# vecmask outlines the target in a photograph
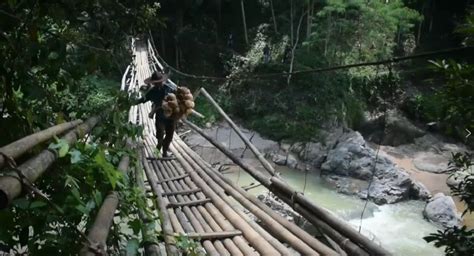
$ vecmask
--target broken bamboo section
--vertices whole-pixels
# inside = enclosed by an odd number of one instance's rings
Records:
[[[49,128],[25,137],[9,144],[0,148],[0,168],[2,168],[6,162],[5,155],[14,159],[20,156],[35,146],[52,138],[56,135],[62,134],[66,131],[75,127],[83,122],[82,120],[75,120],[73,121],[56,125]]]
[[[288,198],[293,199],[289,202],[285,201],[288,205],[293,206],[298,203],[301,207],[299,212],[298,209],[294,209],[299,213],[302,209],[307,209],[310,213],[328,224],[328,226],[334,229],[362,247],[370,254],[377,255],[390,255],[390,253],[364,236],[359,233],[343,221],[334,216],[334,215],[325,209],[318,206],[279,179],[278,177],[267,177],[251,166],[242,161],[236,156],[221,144],[203,132],[204,131],[188,120],[182,121],[201,135],[233,161],[233,162],[241,167],[253,177],[271,191],[286,199]],[[328,235],[332,235],[329,232]]]
[[[204,88],[201,88],[201,92],[218,111],[224,118],[229,124],[232,128],[243,141],[250,149],[255,155],[260,162],[261,162],[263,166],[272,176],[275,175],[275,170],[259,151],[249,140],[241,131],[237,126],[229,117],[217,103],[211,96]]]
[[[17,171],[21,173],[29,182],[34,182],[51,166],[58,157],[57,151],[53,149],[46,149],[24,163],[17,168]],[[6,208],[10,204],[12,200],[20,195],[23,189],[22,178],[14,170],[0,177],[0,209]],[[91,131],[96,124],[101,120],[101,117],[91,117],[85,122],[66,134],[60,139],[64,140],[71,146],[80,138]]]

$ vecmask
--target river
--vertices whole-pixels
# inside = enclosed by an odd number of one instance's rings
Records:
[[[317,174],[309,173],[306,177],[306,186],[304,194],[318,204],[330,210],[338,216],[352,224],[357,230],[362,223],[362,231],[369,237],[374,237],[385,248],[395,255],[405,256],[407,255],[428,256],[444,255],[443,250],[425,242],[422,238],[431,233],[436,232],[437,228],[433,225],[423,219],[422,212],[425,203],[421,201],[410,201],[389,205],[378,206],[372,203],[368,203],[364,216],[361,223],[360,218],[361,212],[366,202],[354,196],[347,196],[336,192],[321,180]],[[305,172],[290,169],[286,167],[277,166],[277,171],[281,172],[283,178],[293,187],[303,189],[305,186]],[[226,176],[241,186],[246,186],[256,181],[243,170],[236,170],[224,173]],[[248,191],[254,195],[267,193],[269,191],[265,187],[261,186]]]

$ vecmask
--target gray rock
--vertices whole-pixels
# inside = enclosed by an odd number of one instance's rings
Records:
[[[466,177],[470,175],[470,173],[466,171],[460,172],[461,171],[454,173],[455,174],[449,176],[447,180],[447,185],[451,187],[457,187]]]
[[[396,146],[403,144],[412,143],[414,139],[422,136],[426,133],[414,125],[396,109],[388,110],[385,119],[385,131],[384,138],[382,144]]]
[[[447,228],[461,225],[462,220],[460,215],[457,211],[457,209],[453,200],[451,196],[446,196],[442,193],[437,193],[426,205],[423,211],[423,216],[428,219],[428,220],[437,224],[444,228]]]
[[[446,156],[431,152],[421,152],[417,154],[416,154],[414,160],[413,158],[413,163],[415,167],[423,171],[435,173],[441,173],[445,171],[447,169],[449,160]]]
[[[257,198],[268,206],[274,211],[275,211],[281,216],[288,219],[289,221],[294,222],[296,221],[294,220],[299,220],[301,217],[298,213],[294,211],[291,207],[286,204],[280,199],[276,197],[275,197],[271,194],[267,196],[262,194],[261,194],[257,196]]]
[[[289,168],[296,169],[297,165],[298,165],[298,161],[294,155],[290,154],[289,153],[286,159],[286,164]]]
[[[325,162],[322,164],[321,169],[324,175],[330,175],[332,182],[341,193],[352,194],[356,194],[363,198],[367,198],[367,183],[372,179],[372,183],[369,190],[368,197],[377,204],[394,203],[411,198],[421,198],[426,191],[421,189],[410,179],[408,174],[399,168],[384,155],[380,153],[376,158],[376,152],[368,146],[362,136],[357,132],[349,132],[340,137],[339,142],[334,149],[329,151]],[[334,180],[334,176],[340,177]]]
[[[300,159],[306,161],[310,164],[315,168],[320,168],[322,164],[326,158],[328,149],[318,142],[318,143],[311,142],[306,144],[304,148],[299,154]]]
[[[287,161],[286,156],[281,155],[276,153],[272,153],[271,155],[270,153],[270,156],[273,162],[278,165],[286,165]]]
[[[419,182],[413,181],[412,190],[410,193],[411,198],[415,199],[426,200],[430,199],[432,196],[428,189],[421,183]]]
[[[297,142],[292,145],[291,146],[289,150],[294,153],[299,154],[302,152],[305,146],[304,147],[304,143],[300,142]]]

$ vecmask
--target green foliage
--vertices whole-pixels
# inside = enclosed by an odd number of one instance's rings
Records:
[[[199,243],[185,235],[180,235],[176,237],[175,236],[176,241],[176,245],[177,247],[184,255],[189,256],[196,256],[205,255],[202,251],[198,250],[201,248]]]
[[[440,112],[435,113],[437,119],[443,123],[448,134],[456,136],[457,135],[457,129],[462,130],[466,128],[470,129],[474,129],[474,106],[471,101],[474,97],[474,84],[473,80],[474,70],[474,66],[465,64],[465,65],[457,63],[453,61],[444,61],[432,62],[434,66],[444,74],[446,78],[446,83],[436,93],[437,102],[439,106],[438,111]]]
[[[452,176],[454,176],[460,173],[465,175],[461,181],[456,185],[449,185],[453,195],[458,197],[465,203],[467,207],[463,213],[464,214],[469,211],[470,212],[474,211],[474,174],[471,168],[474,164],[473,159],[473,155],[467,152],[463,153],[465,154],[459,153],[452,154],[452,159],[449,163],[447,172]]]
[[[468,230],[466,226],[464,226],[461,228],[455,227],[449,228],[443,231],[437,231],[437,233],[433,233],[423,238],[427,243],[434,242],[435,247],[441,247],[445,246],[445,252],[447,256],[451,256],[474,255],[474,230]]]
[[[29,1],[3,1],[0,5],[2,12],[0,16],[0,38],[0,53],[2,60],[0,67],[0,130],[1,136],[0,141],[2,145],[31,133],[36,130],[86,115],[103,109],[102,104],[113,96],[107,88],[111,88],[112,84],[109,79],[118,80],[129,58],[127,34],[145,31],[157,23],[157,12],[159,5],[145,0],[137,1],[122,0],[118,1],[70,1],[66,0],[49,2],[27,0]],[[118,83],[114,82],[114,87],[118,88]]]
[[[71,1],[67,0],[53,1],[12,1],[0,2],[0,53],[2,60],[0,67],[0,146],[38,130],[60,123],[79,118],[85,119],[93,115],[103,114],[104,119],[92,134],[70,147],[64,140],[57,139],[49,147],[57,151],[60,158],[35,184],[58,207],[59,211],[38,197],[27,194],[15,200],[9,209],[0,211],[2,226],[0,230],[0,250],[11,254],[52,255],[76,255],[85,242],[77,229],[88,230],[108,192],[117,189],[121,204],[119,216],[115,218],[108,243],[112,255],[123,253],[135,254],[137,250],[141,234],[135,232],[138,226],[137,213],[139,209],[154,219],[140,190],[135,187],[134,177],[123,174],[116,169],[122,156],[129,155],[131,159],[131,171],[139,171],[136,154],[126,149],[124,138],[136,139],[142,135],[142,128],[128,123],[128,111],[131,102],[127,94],[119,91],[119,80],[129,58],[129,35],[146,32],[160,23],[156,16],[160,5],[152,1],[143,0],[97,1]],[[132,234],[123,230],[123,225],[134,226]]]
[[[420,19],[420,15],[415,11],[404,6],[403,1],[399,0],[386,2],[382,1],[371,1],[357,0],[353,1],[335,0],[328,0],[322,10],[317,13],[315,20],[314,31],[304,45],[322,54],[326,57],[330,64],[341,64],[365,61],[372,61],[391,57],[394,47],[398,44],[400,44],[402,39],[408,35],[415,22]]]
[[[472,212],[474,209],[474,174],[471,169],[474,164],[472,154],[466,153],[460,153],[452,154],[452,159],[449,163],[447,171],[451,176],[455,176],[461,173],[462,180],[456,185],[449,185],[453,195],[458,197],[465,203],[467,207],[463,213],[463,215],[468,212]],[[440,230],[423,238],[428,242],[434,242],[434,245],[438,247],[445,246],[445,251],[446,255],[474,255],[474,230],[465,226],[461,227],[462,228],[456,227],[448,228],[443,231]]]
[[[315,137],[320,129],[343,123],[352,128],[357,128],[364,120],[364,111],[381,111],[397,105],[400,94],[400,79],[395,69],[390,67],[365,67],[340,71],[292,75],[291,85],[287,85],[285,76],[261,79],[231,81],[220,88],[217,92],[230,102],[229,111],[242,119],[246,125],[273,139],[307,140]],[[345,64],[379,60],[392,57],[397,46],[402,44],[411,36],[411,30],[420,17],[417,12],[404,6],[402,1],[353,1],[331,0],[324,2],[313,15],[311,33],[307,38],[302,30],[300,34],[301,45],[296,45],[294,70],[305,70]],[[287,35],[272,35],[272,27],[266,23],[258,26],[252,43],[243,55],[235,54],[227,59],[226,65],[230,78],[244,78],[250,74],[267,73],[284,73],[289,71],[289,59],[284,57],[286,49],[291,46],[291,38]],[[264,65],[262,59],[264,44],[270,44],[271,62]],[[307,6],[296,1],[294,13],[302,13]],[[289,29],[284,32],[289,34]]]

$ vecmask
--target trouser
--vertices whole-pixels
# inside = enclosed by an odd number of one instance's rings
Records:
[[[166,118],[161,118],[157,116],[155,123],[156,131],[156,137],[158,141],[157,148],[159,150],[163,149],[162,152],[162,156],[166,158],[168,150],[173,138],[173,136],[175,129],[176,124],[175,120]]]

